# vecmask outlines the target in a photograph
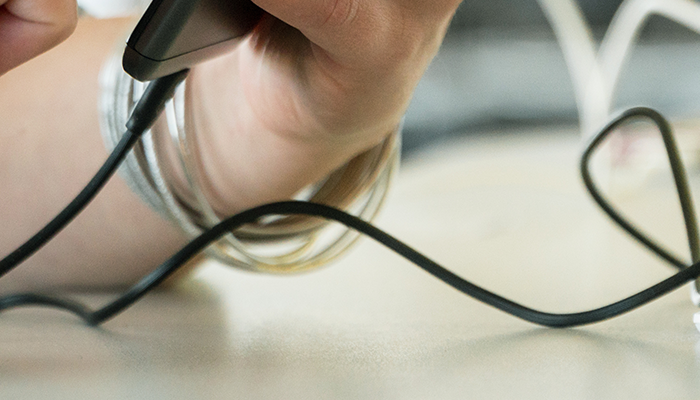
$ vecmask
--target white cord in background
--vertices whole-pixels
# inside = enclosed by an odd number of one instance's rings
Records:
[[[604,80],[605,76],[601,73],[596,52],[596,44],[590,28],[575,0],[537,0],[540,6],[544,12],[554,32],[563,53],[573,85],[579,116],[579,121],[582,137],[586,139],[592,136],[598,128],[606,122],[609,116],[610,91]]]
[[[145,0],[78,0],[77,2],[79,7],[89,15],[96,18],[109,18],[122,17],[131,15],[135,15],[144,10],[149,1]]]
[[[605,105],[608,110],[612,107],[612,101],[623,67],[629,56],[630,52],[647,20],[651,15],[660,15],[700,34],[700,4],[692,0],[626,0],[621,5],[613,18],[599,49],[598,62],[607,83],[610,96],[602,99],[607,101]]]

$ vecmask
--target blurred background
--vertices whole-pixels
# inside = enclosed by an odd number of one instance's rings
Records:
[[[511,127],[574,126],[578,121],[574,89],[564,56],[549,22],[538,1],[486,0],[463,1],[451,26],[444,45],[419,86],[407,115],[404,142],[405,155],[409,157],[417,150],[450,137],[478,132],[508,131]],[[613,109],[635,105],[647,105],[658,109],[672,118],[694,118],[700,109],[700,70],[700,35],[664,17],[652,15],[643,26],[637,43],[623,69],[613,103]],[[622,0],[576,0],[598,45]]]

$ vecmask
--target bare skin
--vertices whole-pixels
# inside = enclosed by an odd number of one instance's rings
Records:
[[[233,213],[255,205],[286,198],[324,176],[356,154],[380,142],[399,123],[419,79],[438,48],[458,0],[256,0],[257,4],[270,13],[249,37],[230,54],[198,66],[187,79],[194,93],[189,103],[207,178],[207,195],[218,210]],[[6,254],[41,227],[79,191],[107,156],[98,130],[97,100],[99,93],[97,75],[104,60],[135,23],[130,20],[81,20],[72,36],[52,50],[17,67],[62,39],[73,30],[69,0],[15,0],[0,2],[6,15],[11,3],[34,3],[34,11],[49,3],[44,13],[21,17],[23,22],[55,15],[54,29],[40,39],[26,37],[24,41],[44,43],[22,53],[13,53],[13,35],[7,35],[0,16],[0,59],[8,61],[0,66],[0,93],[0,184],[4,193],[0,215],[0,253]],[[185,243],[178,231],[150,210],[116,176],[81,216],[44,249],[3,279],[0,291],[57,287],[96,288],[126,284],[135,280]]]

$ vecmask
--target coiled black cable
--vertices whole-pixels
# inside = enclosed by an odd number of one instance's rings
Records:
[[[59,308],[75,314],[91,325],[98,325],[120,313],[146,294],[207,246],[225,234],[246,224],[271,215],[303,215],[319,217],[338,222],[373,239],[399,254],[432,275],[465,294],[514,316],[533,323],[550,327],[569,327],[594,323],[620,315],[655,300],[700,276],[700,263],[687,267],[682,261],[654,242],[621,216],[600,193],[590,176],[589,165],[591,155],[608,134],[627,119],[641,116],[651,118],[662,131],[680,196],[691,249],[697,249],[697,229],[685,172],[672,137],[670,127],[661,115],[648,108],[637,108],[625,112],[606,126],[591,142],[582,156],[581,170],[586,186],[596,201],[610,217],[645,246],[682,270],[669,278],[632,296],[606,306],[585,312],[558,314],[543,312],[524,306],[480,287],[460,277],[426,257],[400,241],[361,219],[325,205],[295,201],[272,203],[248,210],[226,219],[188,244],[115,300],[96,310],[74,301],[41,294],[17,294],[0,298],[0,311],[14,307],[35,305]],[[4,274],[36,251],[82,210],[111,176],[137,138],[148,129],[177,85],[186,76],[185,72],[153,82],[147,90],[151,97],[142,99],[137,106],[136,117],[132,116],[127,133],[103,167],[78,197],[44,229],[27,243],[0,262],[0,275]],[[697,250],[692,250],[694,259]]]

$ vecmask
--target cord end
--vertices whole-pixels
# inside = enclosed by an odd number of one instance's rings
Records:
[[[175,73],[159,78],[150,83],[135,107],[126,125],[127,129],[133,132],[143,133],[148,130],[158,117],[163,110],[167,101],[172,98],[178,85],[183,82],[190,70],[186,69]]]

